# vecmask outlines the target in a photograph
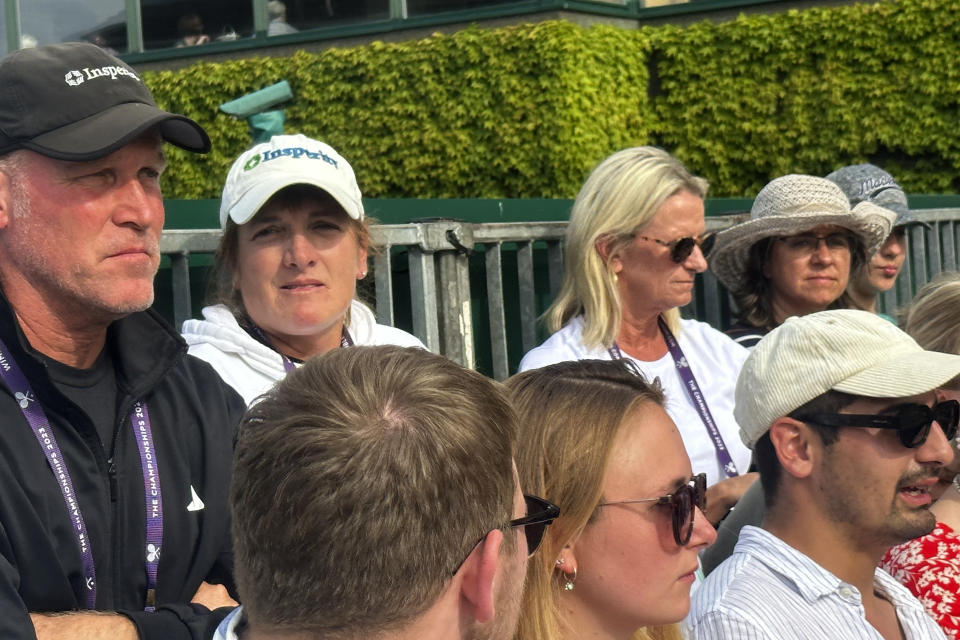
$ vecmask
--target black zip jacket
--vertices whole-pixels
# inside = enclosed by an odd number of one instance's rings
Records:
[[[97,610],[120,611],[135,623],[142,639],[168,640],[208,638],[225,611],[209,612],[205,607],[188,604],[203,580],[224,584],[234,595],[228,511],[228,490],[235,430],[245,407],[241,397],[204,362],[186,355],[186,346],[178,334],[153,310],[135,313],[110,325],[107,338],[116,366],[119,405],[115,423],[113,457],[109,461],[90,417],[54,387],[43,363],[29,347],[6,300],[0,294],[0,336],[27,379],[46,414],[70,472],[91,543],[97,579]],[[58,483],[21,409],[7,386],[0,382],[0,638],[35,638],[29,612],[59,612],[80,609],[84,602],[84,580],[79,548]],[[164,527],[157,581],[157,612],[144,613],[146,592],[144,487],[139,453],[128,414],[137,398],[145,400],[150,416],[161,483]],[[204,504],[199,510],[190,488]]]

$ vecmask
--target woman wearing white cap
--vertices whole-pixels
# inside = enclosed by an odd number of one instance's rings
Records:
[[[354,172],[347,161],[328,145],[299,134],[278,136],[243,153],[231,166],[223,192],[219,217],[223,231],[214,269],[218,303],[203,309],[204,320],[186,320],[182,329],[191,354],[210,362],[220,375],[244,397],[248,404],[306,358],[352,344],[389,344],[424,347],[418,339],[402,330],[377,324],[371,310],[355,299],[356,282],[367,275],[367,255],[371,247],[370,234]]]
[[[895,217],[893,212],[868,202],[857,204],[853,209],[841,188],[826,178],[794,174],[775,178],[758,193],[751,210],[751,219],[719,233],[711,257],[711,269],[733,295],[737,321],[726,333],[746,347],[753,347],[762,336],[791,316],[805,315],[830,308],[854,306],[844,296],[851,274],[877,250],[889,234]]]
[[[619,151],[603,161],[591,174],[575,199],[566,238],[566,266],[560,293],[544,317],[553,334],[546,342],[525,355],[519,367],[523,371],[562,361],[589,359],[631,359],[648,379],[660,378],[666,398],[666,411],[678,426],[693,466],[706,472],[708,484],[707,517],[716,523],[756,477],[747,473],[751,452],[741,443],[733,413],[734,384],[747,351],[705,323],[681,319],[678,308],[691,302],[695,275],[708,268],[702,249],[705,228],[704,201],[708,182],[689,173],[678,160],[660,148],[638,147]]]

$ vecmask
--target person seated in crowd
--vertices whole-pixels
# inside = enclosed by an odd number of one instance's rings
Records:
[[[576,197],[566,235],[566,264],[560,293],[545,315],[548,327],[555,332],[545,343],[525,354],[520,364],[521,372],[557,362],[582,359],[630,359],[648,379],[660,378],[666,398],[666,410],[679,429],[694,468],[706,472],[709,489],[706,515],[711,522],[718,522],[757,476],[747,472],[751,455],[737,438],[738,427],[733,417],[733,387],[747,351],[704,322],[681,319],[678,308],[691,302],[695,276],[708,268],[701,246],[705,232],[704,202],[708,182],[689,173],[679,161],[661,148],[637,147],[619,151],[603,161],[589,177]]]
[[[381,346],[330,351],[293,372],[250,408],[240,429],[230,495],[237,582],[242,604],[219,625],[215,639],[267,640],[293,638],[379,639],[468,639],[511,640],[515,631],[528,556],[536,549],[549,522],[557,515],[557,506],[521,492],[513,459],[517,422],[502,385],[422,349]]]
[[[865,201],[893,211],[896,215],[893,230],[880,247],[866,263],[852,273],[847,292],[854,308],[877,313],[877,296],[893,288],[906,259],[906,232],[908,227],[916,225],[929,226],[917,219],[910,210],[905,193],[889,173],[871,164],[860,164],[841,168],[825,177],[841,187],[853,207]],[[895,322],[892,317],[881,314],[886,319]]]
[[[342,346],[391,344],[424,347],[417,338],[399,329],[378,324],[369,308],[356,299],[356,282],[367,276],[367,255],[371,251],[370,226],[364,215],[361,193],[349,162],[328,145],[300,134],[276,136],[246,151],[233,163],[226,180],[220,207],[220,222],[223,233],[215,258],[214,279],[218,303],[202,309],[204,320],[190,319],[183,324],[183,335],[189,347],[189,353],[211,363],[221,376],[249,403],[304,360]]]
[[[689,594],[698,566],[697,553],[712,542],[716,534],[704,515],[705,474],[694,475],[678,429],[664,409],[664,396],[657,383],[648,383],[630,360],[587,360],[564,362],[518,374],[506,382],[520,425],[516,457],[522,485],[528,490],[552,497],[562,513],[548,531],[541,549],[530,560],[517,640],[554,640],[587,638],[630,639],[680,639],[679,622],[689,610]]]
[[[852,208],[846,196],[838,186],[825,178],[793,174],[774,179],[759,192],[751,209],[749,220],[718,233],[711,257],[711,267],[719,281],[724,284],[733,296],[737,321],[726,333],[744,347],[753,347],[763,335],[788,318],[833,308],[850,308],[845,292],[852,272],[856,272],[881,245],[890,233],[895,214],[870,202],[861,202]]]
[[[950,442],[957,434],[960,403],[937,396],[937,389],[960,374],[960,356],[927,351],[892,324],[866,311],[843,309],[791,317],[760,341],[745,363],[737,383],[736,414],[744,441],[754,449],[767,506],[761,527],[744,526],[733,555],[718,566],[695,592],[686,625],[693,640],[761,638],[776,640],[839,638],[942,639],[944,634],[912,594],[877,565],[889,547],[926,534],[935,527],[930,491],[941,469],[954,459]]]
[[[269,20],[267,34],[268,36],[283,35],[299,32],[298,30],[287,22],[287,11],[286,6],[282,0],[270,0],[267,3],[267,11]]]
[[[211,41],[210,36],[205,33],[203,21],[199,15],[193,12],[182,15],[178,20],[177,27],[177,31],[181,38],[176,41],[174,46],[178,48],[206,44]]]
[[[205,607],[236,604],[223,587],[232,585],[227,495],[235,430],[246,405],[205,363],[186,355],[182,339],[151,307],[164,215],[160,177],[166,166],[163,142],[200,154],[210,149],[208,134],[190,118],[159,110],[137,71],[92,43],[68,43],[17,51],[0,60],[0,245],[0,398],[3,414],[0,447],[0,638],[151,640],[207,639],[225,612],[212,615]]]
[[[929,615],[939,623],[948,639],[960,638],[960,533],[960,485],[957,478],[960,473],[960,457],[957,453],[957,440],[953,439],[955,455],[952,463],[941,468],[937,485],[930,487],[931,497],[936,500],[931,509],[937,520],[936,526],[931,533],[890,549],[879,565],[908,588],[921,602]],[[960,355],[960,325],[956,322],[960,314],[960,273],[946,271],[921,288],[906,314],[904,328],[924,349]],[[938,393],[942,398],[960,400],[960,378],[955,378],[942,386]]]

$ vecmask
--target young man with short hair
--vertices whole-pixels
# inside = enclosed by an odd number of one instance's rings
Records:
[[[695,640],[731,639],[808,640],[828,638],[942,639],[943,633],[914,596],[876,565],[889,547],[929,532],[935,525],[928,489],[937,482],[937,469],[953,459],[949,440],[956,437],[960,405],[937,396],[936,388],[960,374],[960,356],[923,351],[910,337],[880,317],[864,311],[838,310],[791,318],[762,339],[745,363],[737,383],[735,412],[744,442],[754,449],[767,505],[762,527],[744,526],[733,555],[716,568],[696,593],[686,625]]]
[[[558,509],[542,500],[521,495],[513,458],[517,421],[500,384],[419,348],[359,346],[331,351],[308,361],[252,406],[240,429],[231,495],[237,582],[243,606],[223,621],[216,637],[222,640],[327,639],[430,640],[469,639],[510,640],[515,632],[526,563]]]

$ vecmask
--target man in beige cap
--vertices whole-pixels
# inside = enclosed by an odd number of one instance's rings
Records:
[[[960,356],[924,351],[910,337],[880,317],[863,311],[837,310],[790,318],[760,341],[744,365],[737,383],[735,413],[744,442],[754,450],[767,505],[762,527],[744,526],[733,555],[718,566],[695,594],[687,623],[692,639],[705,640],[724,638],[777,640],[839,638],[944,638],[942,631],[907,590],[876,566],[887,548],[930,532],[935,523],[928,489],[937,482],[937,469],[953,459],[949,439],[956,438],[960,404],[940,398],[935,390],[960,374]]]

